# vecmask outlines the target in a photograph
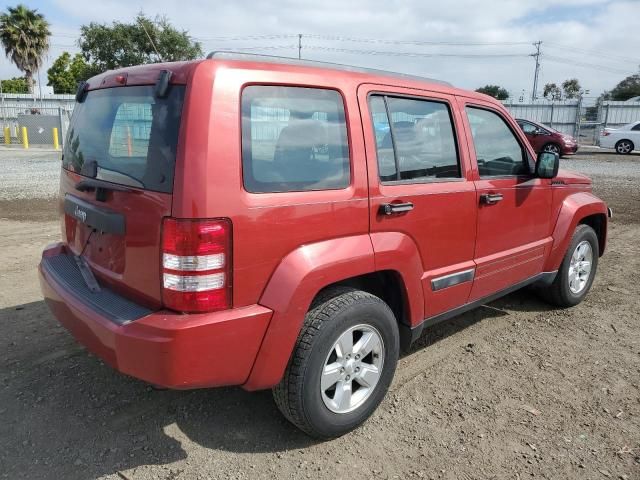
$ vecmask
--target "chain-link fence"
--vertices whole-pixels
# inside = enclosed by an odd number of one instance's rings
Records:
[[[41,98],[35,98],[31,95],[25,94],[2,94],[0,98],[0,114],[2,122],[2,143],[27,147],[34,145],[52,146],[60,148],[64,141],[75,99],[73,95],[51,95]]]

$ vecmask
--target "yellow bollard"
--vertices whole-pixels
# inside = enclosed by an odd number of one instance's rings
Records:
[[[10,129],[9,127],[5,127],[4,130],[4,141],[6,145],[10,145],[11,143],[11,134]]]
[[[58,129],[59,128],[55,127],[52,129],[53,137],[53,145],[55,150],[58,150],[59,148]]]
[[[21,130],[22,134],[22,140],[24,150],[29,148],[28,137],[27,129],[24,125]]]

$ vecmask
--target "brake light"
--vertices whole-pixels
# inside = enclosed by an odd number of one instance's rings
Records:
[[[605,130],[602,133],[603,136],[609,136],[611,133],[609,131]]]
[[[232,291],[231,286],[231,221],[227,219],[187,219],[165,218],[163,224],[162,247],[162,295],[164,305],[168,308],[183,312],[204,312],[231,308]]]

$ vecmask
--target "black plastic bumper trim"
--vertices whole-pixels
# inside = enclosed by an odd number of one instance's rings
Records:
[[[153,311],[121,296],[102,286],[98,292],[92,292],[85,282],[73,256],[66,253],[43,258],[41,264],[43,271],[53,279],[59,286],[72,295],[85,305],[101,316],[118,325],[123,325],[153,313]]]

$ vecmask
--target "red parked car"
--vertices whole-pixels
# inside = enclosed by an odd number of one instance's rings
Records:
[[[46,247],[39,268],[42,292],[55,317],[87,348],[119,371],[158,386],[179,389],[239,385],[248,390],[273,388],[276,405],[291,422],[309,434],[323,439],[338,436],[362,424],[381,402],[391,382],[401,348],[407,348],[426,328],[532,283],[550,302],[565,308],[579,303],[589,290],[606,243],[608,207],[593,194],[589,178],[559,169],[558,155],[546,151],[537,156],[511,116],[497,100],[439,82],[378,71],[258,56],[216,54],[205,60],[132,67],[95,76],[79,89],[63,157],[60,188],[62,242]]]
[[[545,151],[556,153],[562,156],[575,154],[578,149],[578,145],[576,139],[572,136],[565,134],[543,124],[523,119],[516,119],[518,124],[537,153]]]

